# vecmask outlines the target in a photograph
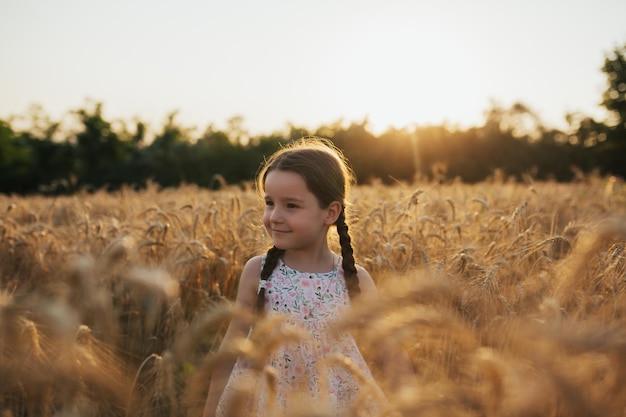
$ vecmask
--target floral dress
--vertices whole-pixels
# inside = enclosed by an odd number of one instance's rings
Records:
[[[291,268],[280,260],[269,279],[260,282],[259,289],[265,286],[265,306],[269,321],[280,317],[279,326],[271,331],[279,332],[288,341],[273,348],[260,365],[248,356],[239,356],[219,402],[216,415],[221,417],[232,416],[288,416],[290,412],[317,410],[321,415],[340,416],[375,416],[381,411],[382,393],[373,380],[372,375],[351,334],[346,332],[338,333],[330,331],[333,323],[349,308],[350,303],[342,267],[336,266],[332,271],[324,273],[304,273]]]

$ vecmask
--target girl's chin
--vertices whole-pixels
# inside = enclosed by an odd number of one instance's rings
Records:
[[[273,243],[276,248],[278,249],[285,250],[289,248],[289,246],[286,242],[282,241],[279,239],[273,239]]]
[[[273,233],[271,234],[270,235],[271,240],[273,244],[273,245],[280,249],[282,249],[282,246],[284,246],[285,242],[284,240],[277,236],[275,236],[277,235]]]

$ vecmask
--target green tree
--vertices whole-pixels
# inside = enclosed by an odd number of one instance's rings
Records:
[[[79,185],[98,188],[106,186],[115,188],[132,181],[124,175],[127,171],[126,166],[132,155],[132,150],[135,144],[132,140],[123,140],[113,129],[111,123],[105,120],[102,115],[102,103],[97,103],[91,110],[81,109],[76,112],[83,126],[82,131],[76,134],[77,157],[76,166],[79,177]]]
[[[626,150],[626,45],[617,48],[606,57],[602,71],[606,74],[607,80],[607,86],[602,97],[602,104],[611,114],[615,120],[609,128],[605,127],[597,133],[604,140],[598,145],[599,163],[604,173],[617,174],[622,176],[626,175],[626,167],[623,160]]]
[[[145,148],[146,165],[146,170],[144,174],[148,178],[165,187],[174,187],[179,185],[184,182],[191,183],[196,181],[189,176],[189,171],[190,158],[195,157],[190,151],[190,143],[192,139],[192,129],[183,127],[176,122],[177,110],[168,115],[161,131],[154,139],[150,145]]]
[[[75,152],[73,144],[60,140],[61,134],[61,123],[52,121],[39,104],[29,106],[26,116],[12,116],[9,121],[2,121],[0,131],[0,167],[2,182],[0,189],[5,193],[16,192],[22,194],[37,192],[56,193],[62,193],[70,191],[72,183]],[[23,127],[18,131],[14,130],[13,123]]]
[[[626,43],[624,46],[617,48],[610,54],[606,57],[602,71],[606,74],[608,83],[607,87],[602,96],[602,105],[616,116],[619,125],[626,129]]]
[[[30,191],[36,191],[55,194],[71,192],[74,188],[74,182],[75,176],[74,167],[74,163],[76,155],[76,149],[74,145],[67,141],[60,142],[52,140],[48,138],[40,138],[36,137],[30,132],[25,132],[20,135],[20,139],[30,150],[33,156],[34,164],[30,172],[33,183]]]
[[[22,193],[32,191],[34,184],[32,176],[32,172],[35,165],[35,159],[31,150],[26,143],[17,136],[9,124],[3,120],[0,120],[0,192],[8,194],[14,192]]]

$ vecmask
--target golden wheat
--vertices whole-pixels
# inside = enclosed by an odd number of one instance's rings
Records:
[[[349,215],[356,258],[372,273],[381,290],[380,300],[358,303],[336,329],[354,331],[390,404],[380,415],[461,416],[624,416],[626,389],[626,193],[608,179],[589,177],[572,184],[536,183],[527,177],[525,186],[496,177],[475,185],[430,183],[362,186],[354,188]],[[150,183],[147,189],[53,197],[0,196],[0,413],[5,416],[200,416],[213,364],[226,356],[247,355],[271,391],[275,376],[264,360],[283,343],[307,337],[292,327],[278,326],[268,318],[256,323],[252,336],[216,353],[230,316],[254,321],[231,308],[240,273],[247,258],[264,251],[269,243],[260,224],[261,208],[255,192],[234,187],[212,192],[190,186],[163,190]],[[416,369],[417,380],[408,385],[375,368],[382,340],[407,350]],[[315,409],[294,408],[290,416],[328,416],[331,412],[320,403]],[[343,358],[332,358],[323,366],[339,366],[359,375]],[[241,387],[242,399],[255,388]]]

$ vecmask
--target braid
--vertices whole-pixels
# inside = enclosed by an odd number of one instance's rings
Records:
[[[261,271],[261,281],[265,281],[269,278],[276,266],[279,258],[284,252],[284,250],[276,248],[277,247],[273,246],[267,252],[266,258]],[[263,315],[265,308],[265,289],[263,286],[259,291],[257,298],[256,307],[256,311],[258,315]]]
[[[348,227],[345,221],[345,208],[343,208],[336,222],[337,231],[339,235],[342,257],[342,266],[344,273],[347,288],[351,299],[359,295],[361,291],[359,285],[356,266],[351,243],[351,239],[348,232]]]

